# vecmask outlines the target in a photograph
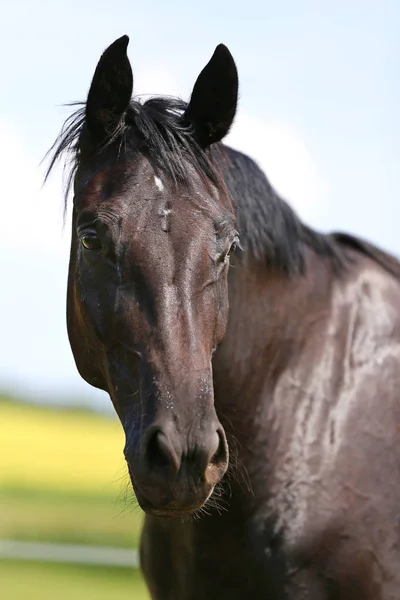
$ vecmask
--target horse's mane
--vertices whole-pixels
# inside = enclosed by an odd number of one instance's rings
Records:
[[[251,255],[268,266],[268,268],[283,271],[289,274],[304,273],[306,267],[305,252],[306,248],[312,248],[317,254],[330,259],[335,269],[341,269],[346,263],[345,257],[336,243],[327,236],[316,231],[306,226],[291,207],[276,192],[264,173],[258,166],[255,161],[246,155],[230,148],[226,148],[227,155],[230,165],[225,177],[235,204],[240,231],[244,233],[245,239],[244,243]]]
[[[205,181],[210,181],[225,192],[227,187],[236,210],[243,248],[251,255],[269,267],[289,274],[305,272],[305,248],[310,247],[318,254],[329,258],[336,269],[342,269],[347,262],[346,247],[350,247],[372,258],[391,273],[400,278],[400,264],[392,257],[365,242],[344,234],[325,235],[317,232],[303,224],[291,207],[277,194],[263,172],[251,158],[221,144],[214,145],[211,150],[205,150],[196,142],[191,125],[183,119],[188,104],[182,100],[174,98],[156,97],[142,102],[136,99],[131,101],[124,117],[113,134],[106,139],[96,151],[100,152],[114,143],[117,155],[120,151],[145,152],[155,166],[175,182],[189,185],[192,175],[188,166],[193,167]],[[65,207],[74,177],[82,159],[87,135],[85,119],[85,103],[74,103],[78,108],[66,119],[59,135],[47,154],[50,159],[46,180],[55,164],[64,157],[67,180],[65,194]]]
[[[335,271],[341,272],[354,261],[355,256],[354,252],[369,258],[378,264],[388,273],[400,280],[400,263],[398,259],[370,243],[355,236],[340,232],[322,234],[304,224],[289,205],[278,195],[264,173],[250,157],[227,147],[226,151],[231,165],[226,177],[232,196],[237,201],[236,210],[240,230],[244,233],[250,253],[261,261],[266,262],[269,268],[283,270],[290,274],[295,272],[305,273],[305,247],[311,248],[319,255],[330,259]]]

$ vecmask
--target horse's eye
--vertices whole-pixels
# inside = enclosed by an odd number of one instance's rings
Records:
[[[237,249],[235,248],[241,248],[240,243],[238,236],[236,236],[231,244],[230,249],[226,252],[224,252],[219,255],[218,260],[221,264],[228,264],[230,259],[231,254]]]
[[[234,242],[231,246],[226,256],[226,260],[227,259],[229,260],[232,253],[235,251],[236,247],[236,243]]]
[[[101,243],[98,237],[94,234],[87,234],[81,237],[81,242],[85,249],[90,250],[97,250],[101,248]]]
[[[230,256],[237,248],[241,249],[239,237],[235,237],[234,241],[233,241],[229,250],[226,256],[226,257],[229,261]]]

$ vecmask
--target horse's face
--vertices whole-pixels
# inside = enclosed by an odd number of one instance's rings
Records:
[[[126,434],[125,454],[133,486],[140,504],[147,513],[172,516],[194,511],[204,504],[228,468],[228,449],[225,434],[213,406],[212,353],[224,337],[228,311],[227,275],[230,251],[237,241],[234,218],[218,186],[197,172],[189,160],[184,165],[191,184],[176,184],[138,149],[123,154],[115,160],[117,140],[100,154],[92,151],[83,152],[76,177],[68,304],[68,327],[71,344],[79,371],[88,382],[107,391],[111,397]],[[126,40],[122,37],[105,52],[97,68],[86,106],[86,123],[91,147],[99,132],[99,119],[94,118],[101,94],[93,95],[94,90],[110,78],[114,88],[110,63],[120,62],[118,76],[127,68]],[[205,134],[192,109],[192,125],[200,141]],[[230,55],[225,54],[225,61],[234,69]],[[195,102],[195,86],[188,112]],[[213,71],[213,58],[206,68]]]
[[[82,374],[91,380],[90,372],[94,369],[100,385],[109,392],[126,432],[125,454],[138,499],[144,509],[162,511],[194,509],[202,504],[227,469],[228,453],[225,435],[214,409],[211,359],[213,351],[224,335],[228,311],[227,274],[230,249],[236,237],[233,219],[221,208],[217,198],[210,202],[210,192],[194,173],[193,200],[183,191],[177,194],[170,182],[156,174],[146,158],[140,157],[127,164],[97,173],[76,194],[76,232],[73,306],[79,316],[79,323],[74,319],[71,325],[79,335],[72,345],[79,358],[85,338],[90,339],[91,359],[83,361]]]

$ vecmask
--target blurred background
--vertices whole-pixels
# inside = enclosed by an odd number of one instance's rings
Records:
[[[153,0],[146,3],[122,0],[89,2],[44,0],[18,0],[2,4],[0,47],[2,90],[0,97],[0,170],[1,174],[0,267],[2,285],[0,307],[0,597],[15,600],[27,597],[46,599],[89,598],[148,598],[135,563],[142,516],[133,503],[122,456],[123,435],[106,395],[88,386],[77,374],[68,342],[65,323],[65,299],[70,231],[69,212],[63,229],[62,171],[59,167],[42,189],[44,166],[39,164],[70,111],[62,104],[85,98],[99,55],[113,40],[126,33],[130,36],[129,54],[134,71],[136,94],[172,94],[188,99],[196,77],[221,41],[229,47],[239,68],[240,102],[236,122],[226,142],[256,158],[275,186],[307,223],[322,231],[342,229],[358,234],[399,256],[400,120],[399,36],[400,6],[397,0],[337,0],[331,3],[312,0],[190,2]]]

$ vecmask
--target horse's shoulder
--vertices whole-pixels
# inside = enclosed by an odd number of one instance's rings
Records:
[[[333,305],[346,323],[347,329],[351,330],[353,343],[369,340],[384,346],[400,343],[400,263],[398,264],[399,276],[394,270],[387,267],[396,266],[397,261],[393,258],[388,256],[392,264],[386,265],[371,256],[357,252],[353,256],[354,260],[345,276],[339,277],[333,293]],[[364,350],[372,351],[370,346]]]

